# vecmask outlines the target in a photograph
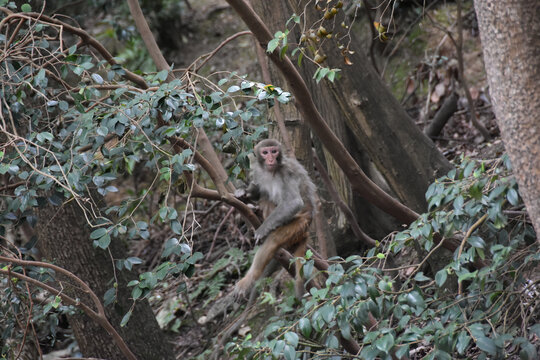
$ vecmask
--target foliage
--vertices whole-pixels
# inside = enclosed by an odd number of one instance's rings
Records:
[[[540,255],[532,228],[527,221],[514,179],[510,175],[508,159],[504,157],[502,162],[488,164],[464,159],[459,167],[430,185],[426,195],[431,210],[404,231],[393,235],[377,248],[371,249],[364,257],[352,256],[342,261],[335,259],[325,274],[314,274],[312,260],[304,264],[304,274],[309,278],[324,277],[324,285],[319,288],[313,287],[297,309],[278,303],[276,307],[277,315],[271,320],[264,333],[254,338],[250,335],[227,344],[227,349],[234,358],[273,358],[298,359],[305,354],[310,358],[341,358],[340,338],[361,341],[360,359],[416,358],[435,359],[476,358],[480,359],[518,356],[522,359],[534,359],[538,353],[540,329],[536,299],[539,290],[538,281],[530,280],[540,261]],[[436,273],[429,273],[425,265],[440,243],[439,233],[446,242],[458,238],[464,246],[454,253],[453,260]],[[425,250],[426,254],[420,262],[391,270],[380,265],[389,259],[401,257],[412,245]]]
[[[204,318],[213,318],[216,314],[214,307],[220,309],[220,307],[214,305],[224,299],[222,295],[228,284],[230,278],[238,276],[240,269],[248,266],[247,259],[247,253],[237,248],[230,248],[225,252],[225,256],[213,262],[211,268],[207,270],[202,269],[197,273],[198,279],[195,287],[188,288],[186,281],[180,281],[180,285],[177,285],[179,281],[177,280],[173,283],[160,281],[157,286],[161,286],[165,289],[171,285],[176,286],[176,296],[162,297],[164,301],[164,305],[160,304],[161,309],[158,314],[157,317],[161,327],[169,329],[178,333],[180,325],[184,322],[192,326],[200,326],[193,323],[193,317],[187,317],[183,319],[177,315],[179,309],[183,311],[199,312],[189,308],[193,304],[198,304],[204,311]],[[155,303],[157,299],[149,298]]]
[[[323,52],[322,45],[325,41],[334,41],[337,49],[344,58],[344,62],[349,65],[352,64],[348,58],[349,52],[348,46],[349,28],[344,21],[341,25],[337,25],[334,17],[338,12],[342,11],[343,3],[340,1],[334,1],[332,5],[329,1],[326,7],[322,8],[320,4],[316,4],[317,14],[321,17],[312,22],[307,21],[308,15],[304,13],[300,14],[293,14],[285,25],[289,27],[283,31],[278,31],[274,34],[274,38],[267,44],[267,52],[271,53],[278,49],[281,58],[285,55],[290,48],[292,47],[291,56],[297,56],[297,65],[301,66],[304,58],[307,59],[317,66],[313,77],[318,83],[325,78],[332,82],[339,77],[340,68],[328,68],[323,65],[327,57]],[[300,38],[298,43],[290,43],[289,40],[295,29],[300,32]],[[325,27],[331,26],[329,31]]]
[[[107,249],[112,241],[149,239],[152,235],[151,228],[158,227],[171,235],[162,252],[163,262],[130,284],[134,301],[148,296],[157,284],[169,276],[190,276],[202,254],[191,251],[190,228],[186,229],[186,210],[192,205],[183,197],[178,201],[177,190],[190,191],[188,179],[194,174],[206,182],[208,178],[193,161],[197,154],[197,129],[203,128],[216,135],[218,150],[226,148],[231,165],[228,169],[231,179],[244,176],[253,142],[266,130],[259,117],[274,101],[287,102],[291,95],[277,87],[249,81],[235,73],[220,73],[204,78],[195,73],[186,72],[178,79],[167,81],[170,72],[145,73],[140,76],[119,64],[104,50],[88,40],[88,36],[37,15],[23,18],[21,14],[1,11],[4,27],[0,29],[0,46],[7,51],[2,53],[0,99],[0,173],[4,181],[0,211],[1,255],[12,256],[16,243],[3,241],[17,233],[22,225],[33,227],[38,220],[33,210],[41,206],[60,206],[68,201],[75,201],[83,211],[92,230],[90,238],[96,248]],[[24,282],[12,283],[5,276],[1,281],[3,306],[8,298],[12,304],[30,301],[33,295],[28,293]],[[143,261],[135,256],[124,259],[115,259],[116,269],[129,271]],[[120,187],[126,177],[150,176],[141,189]],[[106,304],[114,302],[117,295],[115,283],[103,298]],[[6,306],[6,319],[15,319],[21,308]],[[15,266],[11,271],[34,276],[33,272]],[[6,339],[14,335],[12,325],[1,336]],[[108,205],[95,197],[92,188],[108,200]],[[30,254],[33,244],[28,244],[23,253]],[[43,281],[52,281],[55,274],[49,274]],[[175,145],[182,143],[184,147],[180,152]],[[42,311],[42,307],[35,304],[34,311]],[[123,325],[129,320],[129,311],[124,318]],[[79,44],[77,36],[82,36],[85,40]],[[45,269],[36,269],[35,274],[43,273]],[[6,26],[14,22],[22,26]],[[8,285],[18,290],[13,292]]]

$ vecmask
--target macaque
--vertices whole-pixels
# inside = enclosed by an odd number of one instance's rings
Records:
[[[283,153],[281,144],[277,140],[269,139],[259,142],[254,148],[255,158],[251,165],[251,183],[247,190],[248,197],[259,200],[259,204],[263,212],[264,222],[255,232],[256,241],[265,240],[256,253],[252,264],[246,275],[237,283],[235,291],[239,294],[244,294],[262,274],[264,269],[279,248],[283,247],[294,252],[295,257],[304,257],[308,238],[308,230],[314,212],[316,208],[315,187],[304,168],[296,159],[287,157]],[[301,298],[304,293],[303,279],[300,272],[301,264],[297,258],[296,265],[295,291],[297,298]]]

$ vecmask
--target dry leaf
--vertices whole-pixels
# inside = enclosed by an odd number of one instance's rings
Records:
[[[414,79],[411,77],[409,77],[406,81],[406,90],[407,94],[409,94],[413,93],[415,89],[415,84],[416,86]]]
[[[473,100],[477,100],[479,96],[479,92],[478,88],[474,87],[469,88],[469,91]]]

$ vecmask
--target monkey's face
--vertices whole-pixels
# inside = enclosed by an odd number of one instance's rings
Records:
[[[281,160],[280,155],[280,150],[279,146],[268,146],[266,147],[261,147],[259,151],[261,161],[264,165],[264,167],[267,171],[274,172],[278,169]]]

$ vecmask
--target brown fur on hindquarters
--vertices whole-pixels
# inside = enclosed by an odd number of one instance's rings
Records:
[[[308,231],[311,218],[311,213],[308,211],[303,211],[296,215],[291,222],[280,227],[270,233],[257,251],[252,264],[247,274],[236,284],[235,292],[240,295],[244,295],[247,291],[262,274],[264,269],[279,247],[285,246],[288,248],[295,248],[294,257],[304,257],[308,238]],[[301,261],[296,259],[296,270],[295,289],[296,295],[299,299],[304,292],[303,280],[301,274]]]
[[[281,144],[276,139],[266,139],[258,143],[254,149],[254,158],[251,162],[251,182],[246,191],[250,198],[259,201],[259,206],[263,210],[264,220],[254,233],[256,241],[265,240],[256,254],[250,269],[246,275],[237,285],[235,291],[237,295],[244,294],[262,274],[265,267],[278,249],[282,247],[294,251],[295,256],[304,256],[308,235],[308,227],[316,205],[316,188],[305,169],[296,159],[287,156],[283,153]],[[300,275],[301,271],[300,261],[297,261],[296,282],[296,294],[299,299],[304,293],[302,280]]]

